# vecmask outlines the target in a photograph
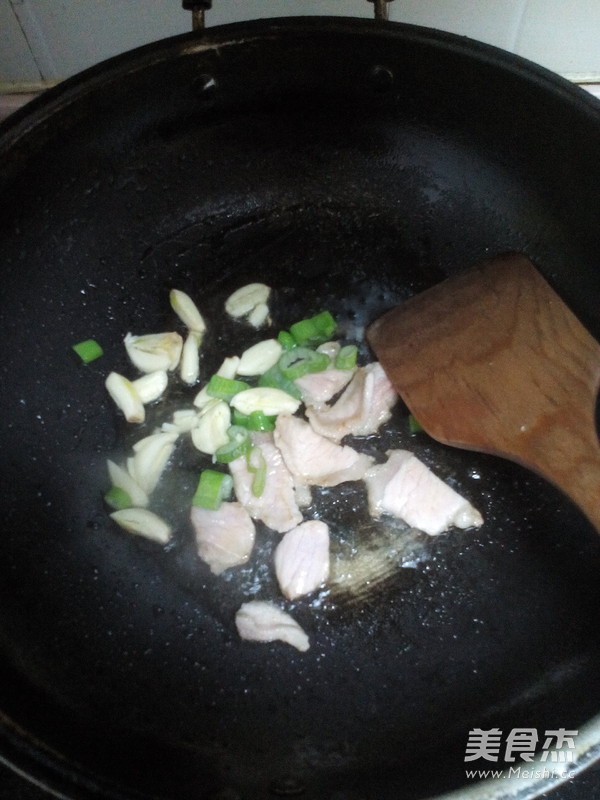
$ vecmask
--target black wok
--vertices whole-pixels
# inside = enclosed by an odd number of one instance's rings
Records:
[[[596,101],[549,73],[497,50],[458,37],[406,26],[314,18],[231,26],[160,42],[94,68],[33,103],[0,129],[1,375],[1,476],[0,746],[3,760],[71,798],[262,798],[285,795],[332,800],[423,798],[475,785],[465,774],[465,746],[471,729],[578,729],[576,772],[600,753],[599,539],[579,511],[555,490],[518,467],[489,457],[453,451],[400,431],[400,411],[383,433],[387,443],[409,445],[482,508],[487,523],[477,532],[453,532],[425,544],[427,557],[356,596],[341,596],[318,610],[300,601],[293,611],[312,637],[306,655],[282,645],[240,643],[233,624],[234,609],[249,595],[251,575],[220,582],[196,559],[184,515],[173,545],[166,549],[120,532],[107,517],[105,457],[123,451],[124,425],[102,387],[109,369],[131,373],[120,341],[126,333],[173,328],[167,293],[174,286],[195,296],[210,325],[203,368],[208,376],[226,349],[241,349],[264,335],[223,320],[222,301],[242,283],[261,279],[272,286],[274,328],[328,307],[349,336],[394,303],[491,253],[519,249],[528,255],[596,337],[600,336],[600,109]],[[354,511],[357,489],[349,488],[334,507],[323,505],[337,535],[360,536],[365,519]],[[91,335],[105,347],[105,356],[87,367],[79,363],[69,348]],[[520,798],[533,796],[559,780],[545,778],[522,782]],[[192,480],[193,460],[184,452],[175,465],[183,481]],[[501,796],[507,785],[496,779],[484,791]]]

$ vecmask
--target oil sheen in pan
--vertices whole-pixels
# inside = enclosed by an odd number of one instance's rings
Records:
[[[352,482],[329,488],[312,487],[312,504],[303,510],[305,519],[321,519],[329,525],[331,536],[330,580],[323,589],[286,606],[305,605],[320,613],[339,614],[347,608],[409,585],[414,579],[411,573],[432,556],[432,538],[392,518],[373,519],[368,513],[366,489],[363,482]],[[189,465],[199,461],[185,440],[152,503],[156,511],[173,519],[174,496],[180,495],[174,544],[165,555],[164,566],[171,568],[176,578],[195,594],[200,593],[220,615],[228,619],[241,602],[255,598],[283,601],[274,573],[273,553],[281,537],[256,521],[256,543],[247,565],[230,569],[214,577],[196,555],[192,529],[189,522],[189,497],[199,469]],[[385,456],[385,450],[392,446],[414,449],[414,437],[407,433],[407,415],[398,413],[399,421],[389,424],[389,430],[378,436],[349,439],[352,446],[373,454],[377,443],[384,445],[378,454],[381,461]],[[182,486],[188,487],[183,498]]]
[[[415,579],[414,572],[431,557],[433,539],[397,520],[385,517],[375,521],[368,513],[366,489],[362,481],[329,488],[312,487],[312,504],[303,511],[306,519],[321,519],[329,525],[331,533],[331,577],[323,590],[295,602],[327,614],[338,614],[388,592],[401,590]],[[180,437],[175,454],[152,498],[151,508],[170,522],[175,530],[174,540],[160,560],[162,568],[210,607],[215,614],[229,624],[240,603],[253,598],[282,600],[273,569],[273,551],[281,537],[258,522],[256,544],[248,564],[228,570],[219,576],[213,576],[197,554],[189,518],[189,500],[195,488],[200,470],[211,465],[210,458],[198,453],[185,434]],[[301,311],[299,302],[284,291],[274,292],[273,321],[272,327],[257,331],[221,316],[208,320],[208,331],[202,346],[202,374],[206,379],[218,366],[224,357],[239,354],[250,344],[273,335],[296,319],[319,310],[310,306]],[[339,325],[336,339],[359,344],[363,363],[372,358],[363,339],[364,327],[385,307],[397,302],[398,297],[379,282],[364,281],[360,291],[352,291],[353,300],[337,298],[334,311]],[[383,462],[388,449],[403,448],[419,452],[431,445],[425,434],[411,435],[408,430],[408,412],[400,400],[389,422],[375,436],[347,438],[347,443]],[[146,427],[150,432],[157,424],[170,419],[174,410],[190,406],[199,387],[185,387],[173,376],[169,391],[159,403],[150,408]],[[441,467],[441,475],[456,479],[466,472],[467,457],[444,464],[448,449],[436,445],[435,454],[424,452],[431,467]],[[130,444],[140,438],[140,431],[129,432]],[[224,298],[218,297],[209,307],[222,308]],[[469,499],[477,503],[471,492]]]
[[[375,436],[352,438],[351,445],[382,460],[387,449],[404,448],[414,451],[433,471],[471,501],[484,516],[484,526],[478,531],[453,531],[431,538],[390,518],[373,520],[368,513],[364,483],[351,483],[330,489],[312,488],[313,501],[304,516],[322,518],[331,528],[331,579],[323,590],[290,603],[282,598],[273,570],[273,551],[280,537],[258,522],[255,548],[248,563],[215,577],[198,557],[189,519],[189,504],[201,470],[211,462],[194,448],[188,436],[181,436],[173,459],[152,498],[152,508],[171,522],[175,531],[172,545],[156,551],[157,569],[163,571],[228,631],[234,632],[233,620],[239,605],[250,599],[271,599],[295,614],[310,634],[310,626],[354,624],[357,615],[376,624],[383,606],[393,615],[399,604],[426,624],[429,610],[443,607],[442,592],[464,585],[464,597],[479,593],[479,586],[470,586],[471,574],[495,576],[496,567],[487,562],[493,557],[503,558],[516,533],[528,527],[522,516],[555,518],[556,495],[539,489],[535,479],[533,492],[515,466],[481,454],[468,453],[439,445],[424,434],[409,434],[406,408],[399,401],[390,420]],[[416,278],[398,285],[398,276],[384,270],[374,277],[364,269],[331,269],[326,278],[298,283],[297,270],[291,268],[278,271],[270,303],[272,325],[257,331],[227,318],[222,309],[228,294],[256,277],[256,272],[223,271],[210,294],[194,287],[193,275],[186,270],[172,278],[171,285],[188,291],[197,300],[209,326],[201,350],[201,384],[186,388],[173,375],[167,395],[149,411],[144,429],[127,427],[119,439],[121,450],[111,456],[122,461],[133,443],[169,417],[176,408],[190,407],[197,390],[227,356],[239,354],[249,346],[288,327],[292,322],[328,308],[339,322],[339,341],[359,343],[362,363],[373,359],[361,338],[366,325],[384,311],[425,286]]]

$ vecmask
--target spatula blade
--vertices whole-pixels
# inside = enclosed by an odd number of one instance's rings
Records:
[[[436,439],[447,444],[504,456],[539,472],[565,490],[584,510],[593,501],[599,507],[589,515],[600,528],[600,450],[595,425],[595,409],[600,379],[600,346],[524,255],[510,253],[484,261],[471,270],[451,278],[414,297],[384,315],[369,327],[366,337],[392,383],[425,430]]]

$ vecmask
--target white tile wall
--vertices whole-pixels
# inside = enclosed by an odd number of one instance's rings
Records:
[[[390,19],[431,27],[463,35],[513,51],[517,35],[521,22],[526,0],[513,0],[509,2],[496,2],[492,0],[443,0],[439,2],[432,0],[394,0],[390,5]]]
[[[595,76],[596,81],[600,76],[600,0],[528,0],[516,44],[515,51],[535,61],[549,66],[555,71],[575,80],[581,80]],[[551,46],[554,52],[549,52]]]
[[[24,34],[14,14],[13,9],[8,0],[0,0],[0,82],[9,80],[16,80],[24,84],[40,82],[40,74]]]
[[[33,85],[55,82],[99,61],[144,43],[189,30],[190,14],[182,10],[180,0],[0,0],[0,91],[27,91]],[[394,0],[389,5],[390,19],[447,30],[492,44],[522,55],[574,80],[600,81],[600,0]],[[365,0],[213,0],[213,10],[207,13],[207,24],[214,25],[260,17],[314,14],[371,17],[374,7]]]

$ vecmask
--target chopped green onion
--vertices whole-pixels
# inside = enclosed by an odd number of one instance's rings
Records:
[[[356,345],[348,345],[341,348],[335,359],[335,365],[336,369],[347,370],[356,368],[358,349]]]
[[[88,339],[73,345],[72,348],[84,363],[90,363],[103,355],[103,349],[94,339]]]
[[[301,400],[301,395],[300,391],[293,381],[284,377],[278,364],[276,364],[260,376],[258,383],[258,387],[275,388],[280,389],[286,392],[296,399]]]
[[[286,331],[282,331],[278,334],[277,339],[282,346],[284,350],[290,350],[296,347],[296,342],[294,338],[290,332]]]
[[[419,422],[412,413],[410,413],[408,419],[409,433],[413,434],[425,431]]]
[[[113,485],[106,493],[104,497],[105,502],[113,508],[117,510],[120,510],[132,507],[133,504],[130,495],[122,488]]]
[[[233,482],[231,476],[211,469],[206,469],[201,473],[198,485],[192,500],[192,505],[212,510],[216,510],[220,507],[221,503],[229,497],[232,489]]]
[[[299,346],[284,353],[279,360],[279,367],[283,376],[291,381],[310,373],[324,371],[331,361],[327,355],[303,346]]]
[[[232,425],[239,426],[244,428],[249,429],[249,415],[243,414],[236,409],[232,409],[231,420]]]
[[[330,338],[336,330],[337,324],[332,314],[328,311],[324,311],[311,318],[317,328],[326,338],[326,340]]]
[[[276,416],[270,416],[266,415],[260,410],[253,411],[248,415],[243,414],[236,409],[233,409],[232,420],[233,424],[238,425],[253,431],[271,431],[275,429]]]
[[[295,341],[298,345],[316,345],[321,344],[329,340],[335,331],[336,327],[336,323],[330,312],[325,311],[312,317],[293,324],[290,328],[290,332]]]
[[[258,498],[263,494],[266,482],[267,467],[263,452],[260,447],[254,446],[247,452],[246,459],[248,469],[254,476],[251,488],[252,494]]]
[[[218,448],[214,454],[214,460],[220,463],[229,463],[235,460],[241,456],[246,455],[252,446],[252,444],[248,430],[240,426],[232,425],[227,432],[229,440],[226,444]]]
[[[215,373],[211,378],[206,388],[207,392],[210,396],[229,401],[236,394],[250,388],[249,384],[243,381],[227,378]]]

